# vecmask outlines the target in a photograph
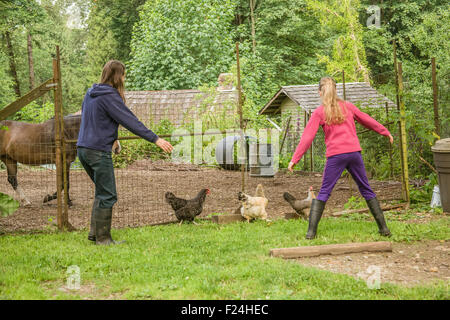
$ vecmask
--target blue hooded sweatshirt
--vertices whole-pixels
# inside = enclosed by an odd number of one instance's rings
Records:
[[[124,103],[122,98],[117,90],[108,84],[94,84],[86,93],[82,106],[82,116],[77,146],[108,152],[111,152],[112,146],[114,142],[118,137],[118,126],[121,125],[133,133],[153,143],[158,139],[158,136],[153,132],[145,127]]]

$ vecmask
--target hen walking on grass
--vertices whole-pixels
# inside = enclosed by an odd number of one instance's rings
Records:
[[[176,197],[172,192],[166,192],[165,197],[167,203],[170,204],[175,213],[176,218],[180,221],[180,226],[184,221],[188,221],[195,223],[194,219],[201,213],[203,209],[203,205],[206,198],[206,195],[210,193],[210,189],[202,189],[195,198],[188,200]]]

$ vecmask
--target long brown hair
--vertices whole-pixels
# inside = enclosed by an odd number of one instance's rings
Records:
[[[104,65],[100,81],[100,83],[108,84],[117,89],[125,104],[124,87],[123,77],[125,74],[125,65],[121,61],[115,60],[110,60]]]
[[[329,125],[335,124],[339,124],[343,123],[346,119],[346,115],[339,106],[338,101],[344,101],[337,96],[336,83],[331,77],[325,77],[320,80],[319,86],[319,90],[322,94],[322,103],[324,107],[325,119],[325,123]]]

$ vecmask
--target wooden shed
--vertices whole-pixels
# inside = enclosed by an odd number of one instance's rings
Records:
[[[157,125],[163,119],[169,120],[176,128],[184,123],[187,119],[195,119],[200,113],[209,112],[216,114],[224,111],[230,114],[235,114],[238,100],[238,92],[233,85],[233,75],[230,73],[221,73],[218,78],[218,87],[207,90],[199,90],[195,89],[179,90],[139,91],[125,91],[126,104],[141,121],[145,124]]]
[[[129,91],[125,92],[125,96],[127,105],[140,120],[146,124],[158,124],[162,119],[166,119],[172,122],[177,127],[181,125],[186,118],[187,115],[194,116],[203,109],[200,107],[206,107],[210,111],[218,111],[227,108],[230,113],[234,113],[237,101],[237,90],[226,90],[218,91],[212,99],[208,101],[209,94],[195,89],[192,90],[174,90],[152,91]]]
[[[290,118],[288,135],[282,152],[292,152],[299,141],[304,128],[310,116],[315,109],[321,105],[318,90],[318,84],[313,85],[305,85],[283,86],[259,112],[260,115],[277,116],[281,116],[284,122]],[[352,83],[345,83],[345,87],[342,83],[337,83],[337,93],[339,97],[351,102],[359,107],[392,108],[396,106],[393,102],[383,95],[380,94],[366,82],[354,82]],[[287,125],[283,122],[283,126]]]

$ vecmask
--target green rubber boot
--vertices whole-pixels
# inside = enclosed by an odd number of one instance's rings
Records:
[[[101,245],[120,244],[125,242],[123,241],[114,241],[111,236],[112,210],[112,208],[103,208],[97,207],[95,210],[95,220],[96,242],[97,245]]]
[[[95,210],[98,206],[99,204],[99,200],[96,198],[94,201],[92,209],[91,217],[90,232],[89,230],[88,240],[96,242],[95,229]]]
[[[326,202],[320,200],[314,199],[313,198],[311,205],[309,217],[309,223],[308,230],[306,235],[306,239],[310,240],[315,238],[317,230],[318,224],[320,220],[324,210]]]
[[[378,201],[376,197],[369,200],[365,200],[377,224],[379,229],[379,233],[383,236],[391,236],[391,233],[386,224],[383,212]]]

